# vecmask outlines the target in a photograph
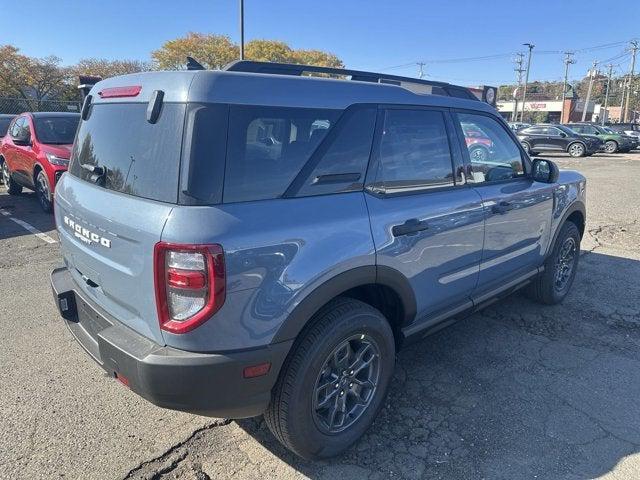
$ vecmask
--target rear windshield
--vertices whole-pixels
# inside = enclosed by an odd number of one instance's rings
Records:
[[[49,144],[69,145],[73,143],[80,118],[79,115],[70,116],[34,117],[34,125],[36,137],[40,143]]]
[[[0,137],[2,137],[6,135],[8,128],[8,127],[11,122],[12,118],[0,118]]]
[[[87,119],[81,123],[71,161],[70,170],[71,174],[84,180],[98,184],[107,189],[149,199],[173,203],[177,202],[178,183],[183,127],[186,105],[182,104],[164,103],[158,120],[153,125],[146,120],[147,103],[114,104],[95,104],[91,106]],[[104,179],[97,179],[95,171],[90,167],[100,167],[104,173]]]

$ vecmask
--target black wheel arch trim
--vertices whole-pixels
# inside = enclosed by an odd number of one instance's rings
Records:
[[[585,205],[582,201],[576,200],[565,211],[557,225],[553,234],[552,240],[547,247],[546,258],[553,252],[553,247],[562,228],[564,224],[573,213],[578,212],[582,214],[585,223],[584,227],[586,230],[586,209]]]
[[[274,337],[271,343],[277,343],[296,338],[316,312],[323,306],[335,298],[351,289],[361,286],[375,284],[385,286],[393,290],[399,297],[402,303],[404,315],[403,325],[408,325],[416,316],[416,299],[408,279],[400,272],[390,267],[369,265],[354,268],[341,273],[327,280],[317,287],[300,302],[287,317]]]

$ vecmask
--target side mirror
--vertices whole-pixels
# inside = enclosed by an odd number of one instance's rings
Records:
[[[17,137],[12,137],[14,143],[17,145],[23,146],[27,146],[31,145],[31,139],[29,134],[25,135],[21,135]]]
[[[559,175],[559,170],[557,166],[553,161],[542,159],[534,159],[532,166],[532,176],[533,180],[543,183],[553,183],[557,182]]]

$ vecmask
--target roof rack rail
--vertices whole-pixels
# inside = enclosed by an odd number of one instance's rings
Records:
[[[468,88],[443,82],[434,81],[394,75],[356,70],[319,66],[269,62],[238,60],[229,63],[222,69],[227,71],[269,74],[301,76],[306,73],[318,73],[350,77],[350,80],[402,86],[417,93],[429,93],[476,100],[480,100]],[[423,86],[432,87],[429,89],[421,88],[417,86]]]

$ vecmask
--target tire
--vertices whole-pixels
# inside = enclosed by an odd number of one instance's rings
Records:
[[[300,334],[283,366],[264,417],[269,429],[284,446],[305,459],[314,460],[331,457],[342,453],[363,435],[375,418],[383,404],[395,365],[395,345],[393,333],[387,320],[378,310],[360,301],[348,298],[338,298],[321,309],[312,319],[309,326]],[[351,369],[360,354],[366,366],[354,374],[355,367]],[[355,413],[351,416],[340,413],[338,407]],[[357,396],[362,397],[364,403],[359,405],[354,401]],[[372,381],[367,387],[366,378]]]
[[[577,226],[572,221],[567,221],[561,228],[551,253],[545,262],[545,270],[527,287],[527,293],[530,298],[540,303],[552,305],[562,302],[570,290],[576,274],[580,255],[580,234]],[[565,254],[570,252],[572,256],[568,259]],[[563,257],[567,262],[562,261]]]
[[[50,213],[52,210],[51,194],[51,190],[49,184],[46,174],[43,170],[39,170],[37,176],[36,175],[35,188],[36,196],[40,205],[42,209],[45,213]]]
[[[618,144],[615,140],[610,140],[605,142],[604,149],[605,153],[609,154],[616,153],[618,150]]]
[[[6,161],[2,160],[2,173],[3,181],[7,189],[8,195],[19,195],[22,191],[23,187],[14,181],[10,173],[8,165]]]
[[[585,156],[586,152],[586,148],[583,144],[578,142],[574,142],[568,146],[567,151],[568,152],[570,156],[576,158]]]
[[[486,147],[480,146],[474,146],[469,149],[469,154],[472,162],[476,161],[474,162],[481,163],[487,161],[489,158],[489,152]]]
[[[528,155],[533,155],[533,152],[529,143],[527,142],[521,142],[523,148]]]

